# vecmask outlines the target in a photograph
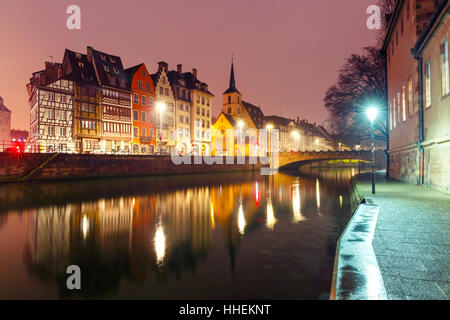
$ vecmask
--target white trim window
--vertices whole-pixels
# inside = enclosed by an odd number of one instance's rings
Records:
[[[430,108],[431,104],[431,68],[430,61],[427,61],[425,65],[425,106]]]
[[[404,85],[402,88],[402,120],[405,121],[406,121],[406,88]]]
[[[448,43],[448,38],[444,38],[446,39],[441,43],[440,49],[441,59],[441,68],[442,90],[442,96],[447,96],[450,92],[450,87],[449,68],[449,64]]]

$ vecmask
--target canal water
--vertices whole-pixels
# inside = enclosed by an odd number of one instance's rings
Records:
[[[79,181],[9,185],[0,186],[0,299],[15,298],[69,299],[74,298],[213,299],[329,299],[336,243],[351,214],[350,178],[354,169],[310,169],[302,171],[265,176],[250,172],[212,174],[204,175]],[[81,270],[81,290],[67,290],[68,265],[78,265]]]

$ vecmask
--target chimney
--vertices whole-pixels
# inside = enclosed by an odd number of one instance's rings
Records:
[[[180,76],[182,73],[182,64],[178,64],[177,67],[177,72]]]
[[[192,69],[192,73],[195,79],[197,79],[197,70],[198,69],[194,68]]]
[[[299,117],[297,117],[297,122],[296,120],[297,124],[300,123]]]
[[[163,70],[167,72],[168,68],[168,63],[167,63],[163,61],[159,62],[158,63],[158,71],[162,71]]]
[[[92,61],[92,56],[93,48],[90,46],[88,46],[87,49],[87,58],[90,64]]]

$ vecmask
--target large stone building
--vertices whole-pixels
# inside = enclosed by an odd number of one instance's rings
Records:
[[[449,34],[448,11],[448,0],[441,1],[427,0],[398,0],[389,24],[383,47],[387,60],[387,71],[389,114],[389,149],[390,159],[389,172],[392,177],[414,183],[425,184],[441,190],[448,191],[450,186],[448,175],[448,141],[449,131],[448,127],[450,102],[446,89],[448,85],[448,38]],[[415,55],[410,53],[415,46]]]
[[[29,95],[30,115],[30,136],[29,145],[32,152],[74,152],[75,149],[73,137],[73,104],[74,88],[72,79],[70,75],[63,76],[62,65],[58,63],[46,62],[45,69],[34,73],[30,79],[27,89]]]
[[[183,77],[191,93],[191,97],[192,105],[190,115],[191,144],[193,154],[210,154],[211,133],[210,130],[212,122],[211,123],[212,111],[212,98],[215,96],[210,92],[206,83],[202,82],[198,79],[198,72],[195,68],[190,72],[183,73]]]
[[[9,147],[11,136],[10,138],[11,122],[11,111],[4,105],[4,101],[2,97],[0,97],[0,150],[4,150],[5,148]]]
[[[182,153],[191,152],[191,119],[192,101],[191,92],[183,75],[182,70],[182,64],[177,64],[177,71],[172,70],[168,72],[168,78],[172,88],[176,102],[175,131],[175,138],[178,151]]]
[[[133,115],[133,131],[132,150],[133,154],[150,154],[154,153],[156,140],[155,139],[156,108],[155,103],[155,93],[153,81],[145,65],[146,64],[140,64],[126,70],[130,78],[131,86],[133,93],[132,105]]]

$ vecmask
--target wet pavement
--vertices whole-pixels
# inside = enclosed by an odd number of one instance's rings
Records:
[[[363,193],[369,204],[379,206],[378,220],[372,242],[373,249],[388,299],[415,300],[427,300],[431,299],[448,300],[450,295],[450,196],[427,188],[390,179],[386,179],[381,171],[377,176],[376,195],[371,195],[371,183],[370,176],[361,176],[356,179],[358,190]],[[372,289],[379,292],[379,283],[374,282]],[[373,260],[365,260],[366,264],[373,265]],[[350,299],[355,298],[351,295],[341,297]],[[366,281],[371,278],[366,273]],[[354,296],[358,299],[358,295]]]

